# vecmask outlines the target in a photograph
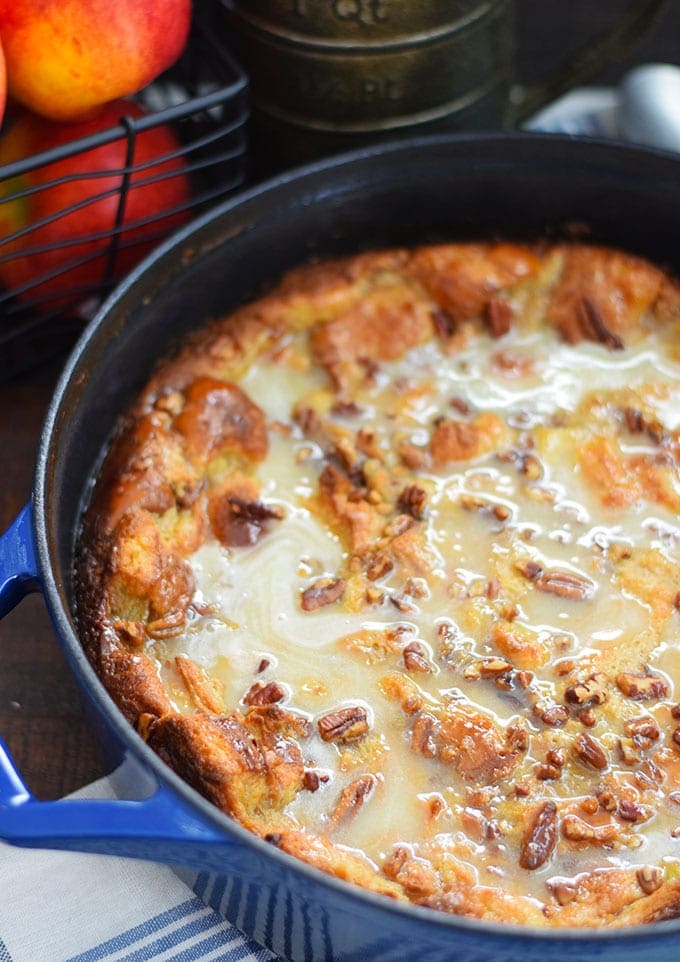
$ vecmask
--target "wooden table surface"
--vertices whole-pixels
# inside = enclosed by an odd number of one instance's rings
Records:
[[[33,793],[42,798],[56,798],[107,772],[102,753],[88,729],[77,690],[56,639],[40,595],[30,595],[0,623],[0,731]],[[55,362],[0,385],[0,446],[4,459],[0,489],[0,531],[5,529],[28,498],[41,423],[61,365]],[[603,0],[597,5],[581,2],[572,6],[560,0],[518,0],[520,53],[527,64],[538,64],[539,74],[543,68],[541,57],[554,59],[550,44],[567,47],[594,27],[599,28],[622,11],[623,0]],[[632,63],[661,59],[680,62],[680,2],[670,0],[654,28],[632,56],[619,66],[622,71]],[[546,36],[547,7],[552,5],[559,29]],[[601,82],[613,82],[618,78],[610,67]]]
[[[32,593],[0,623],[0,735],[4,738],[30,789],[40,798],[55,798],[74,790],[106,772],[103,757],[89,730],[83,714],[80,697],[56,638],[41,595]],[[42,421],[59,372],[59,364],[50,364],[0,386],[0,448],[5,454],[0,485],[0,531],[5,529],[28,498]]]

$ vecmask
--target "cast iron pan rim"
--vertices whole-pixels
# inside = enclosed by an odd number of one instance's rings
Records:
[[[83,333],[67,361],[56,388],[44,422],[37,459],[32,498],[33,523],[44,596],[69,663],[120,740],[164,783],[209,823],[224,833],[226,842],[232,834],[267,858],[274,858],[288,869],[307,877],[309,883],[328,887],[348,898],[373,905],[377,909],[453,931],[462,930],[505,941],[596,943],[643,942],[663,936],[667,939],[680,931],[680,919],[619,929],[539,929],[453,916],[409,903],[400,903],[339,880],[266,843],[224,814],[176,775],[138,736],[115,705],[87,659],[61,600],[60,591],[50,561],[51,549],[47,529],[46,487],[50,463],[59,453],[53,450],[53,435],[67,391],[93,340],[114,312],[118,303],[138,285],[142,286],[149,270],[190,240],[217,219],[254,201],[325,174],[331,175],[373,159],[421,150],[432,152],[438,147],[472,144],[498,145],[500,162],[503,158],[503,148],[509,143],[522,142],[562,146],[573,155],[589,148],[603,149],[614,157],[622,155],[656,157],[678,163],[677,155],[667,151],[654,150],[598,139],[530,132],[494,132],[442,134],[397,140],[342,154],[291,170],[240,192],[175,233],[146,258],[112,292]]]

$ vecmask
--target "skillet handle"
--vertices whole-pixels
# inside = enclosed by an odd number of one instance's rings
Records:
[[[0,738],[0,839],[15,845],[94,852],[178,862],[190,861],[190,849],[195,846],[225,841],[225,836],[193,811],[185,802],[163,785],[158,784],[155,793],[141,800],[72,800],[40,801],[31,794],[23,780],[4,742]],[[40,589],[40,580],[33,535],[30,501],[19,513],[12,524],[0,538],[0,618],[7,614],[28,592]]]
[[[7,614],[26,594],[39,589],[39,577],[37,561],[34,545],[31,515],[31,502],[24,506],[6,532],[0,536],[0,618]]]
[[[217,828],[204,821],[178,796],[161,784],[150,797],[138,800],[86,799],[62,799],[55,801],[41,801],[33,797],[22,780],[4,744],[0,739],[0,840],[22,847],[56,849],[148,859],[167,863],[190,864],[202,860],[205,847],[224,846],[229,844],[225,835]]]

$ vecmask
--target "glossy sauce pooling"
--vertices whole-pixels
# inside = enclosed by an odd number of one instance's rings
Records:
[[[258,469],[262,501],[283,513],[253,547],[226,548],[212,540],[191,557],[200,600],[215,611],[192,621],[185,637],[158,646],[159,661],[169,665],[175,652],[186,654],[224,684],[226,704],[237,704],[254,683],[278,682],[285,692],[281,704],[312,721],[312,735],[302,744],[306,763],[322,780],[315,791],[300,792],[287,811],[300,825],[359,850],[380,866],[405,842],[415,855],[433,845],[463,861],[478,883],[544,898],[547,884],[594,868],[634,863],[659,865],[677,856],[680,807],[670,794],[680,760],[670,717],[680,665],[678,614],[662,594],[680,589],[677,510],[680,500],[676,471],[663,463],[667,446],[640,419],[672,432],[680,418],[680,368],[655,335],[624,353],[591,344],[564,345],[551,333],[518,331],[498,342],[480,334],[452,358],[434,341],[386,364],[355,388],[351,405],[333,402],[322,373],[298,369],[297,358],[305,356],[305,335],[294,337],[246,374],[240,385],[274,424],[268,458]],[[318,504],[319,474],[343,460],[331,447],[361,462],[376,516],[395,491],[402,499],[403,554],[387,551],[366,578],[346,540],[327,524]],[[532,871],[520,868],[523,836],[517,826],[546,799],[556,802],[562,832],[549,859]],[[597,447],[613,437],[619,457],[659,471],[637,497],[624,493],[637,469],[601,478]],[[335,711],[363,708],[369,732],[349,741],[321,739],[315,722]],[[628,699],[614,680],[624,673],[658,678],[662,698]],[[465,457],[438,461],[432,436],[453,424]],[[342,596],[313,610],[304,610],[305,591],[343,582]]]
[[[471,244],[362,255],[293,272],[273,293],[202,332],[149,382],[111,451],[86,519],[81,577],[86,646],[112,695],[155,751],[209,799],[254,832],[324,871],[386,895],[463,915],[533,925],[625,925],[675,916],[680,910],[680,352],[680,287],[657,268],[625,253],[579,245],[542,248]]]

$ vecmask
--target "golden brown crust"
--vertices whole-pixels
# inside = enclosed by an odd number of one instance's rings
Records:
[[[160,366],[123,421],[108,453],[83,525],[76,576],[83,641],[88,655],[120,709],[165,762],[220,809],[286,852],[366,889],[452,913],[537,927],[639,924],[680,916],[679,862],[617,866],[659,820],[672,821],[673,789],[680,778],[680,706],[672,704],[672,671],[649,665],[674,635],[680,602],[675,534],[658,521],[658,541],[633,546],[616,533],[617,518],[643,504],[664,518],[680,511],[680,429],[663,425],[659,413],[680,401],[673,385],[617,386],[593,392],[543,423],[485,408],[464,395],[474,338],[488,345],[486,375],[501,385],[531,383],[541,363],[521,341],[550,326],[565,343],[592,342],[609,357],[666,328],[668,357],[679,359],[672,340],[680,319],[680,285],[658,268],[630,254],[580,244],[529,246],[475,243],[368,253],[292,270],[271,293],[190,337],[174,359]],[[241,633],[240,613],[207,598],[196,577],[207,549],[231,560],[266,546],[306,516],[338,547],[332,568],[301,552],[291,621],[305,637],[340,614],[336,643],[349,678],[363,665],[368,687],[332,702],[335,678],[317,677],[313,656],[296,691],[278,671],[264,638],[253,641],[251,677],[230,647],[211,665],[192,631]],[[414,768],[410,818],[422,821],[419,838],[386,843],[379,858],[359,856],[345,840],[391,798],[390,737]],[[564,463],[571,463],[589,508],[608,533],[580,568],[566,549],[545,559],[533,538],[540,526],[575,513],[559,478]],[[579,620],[613,595],[641,622],[619,645],[594,637],[578,648]],[[256,375],[261,360],[278,378],[309,384],[289,411],[273,410]],[[300,499],[282,507],[265,466],[292,450]],[[442,543],[458,527],[474,534],[481,573],[451,560],[461,546]],[[282,597],[254,568],[240,592]],[[417,613],[433,596],[441,607],[425,636]],[[504,492],[512,489],[540,520],[526,524]],[[549,872],[560,858],[589,867],[566,878]],[[438,397],[430,374],[444,358],[447,394]],[[421,350],[426,377],[411,378],[406,361]],[[506,869],[500,852],[514,853],[513,885],[497,882]],[[388,398],[388,416],[372,417],[376,397]],[[557,531],[566,546],[577,544],[570,522]],[[311,796],[316,820],[307,825],[300,813]],[[366,622],[349,631],[348,619],[363,614]]]

